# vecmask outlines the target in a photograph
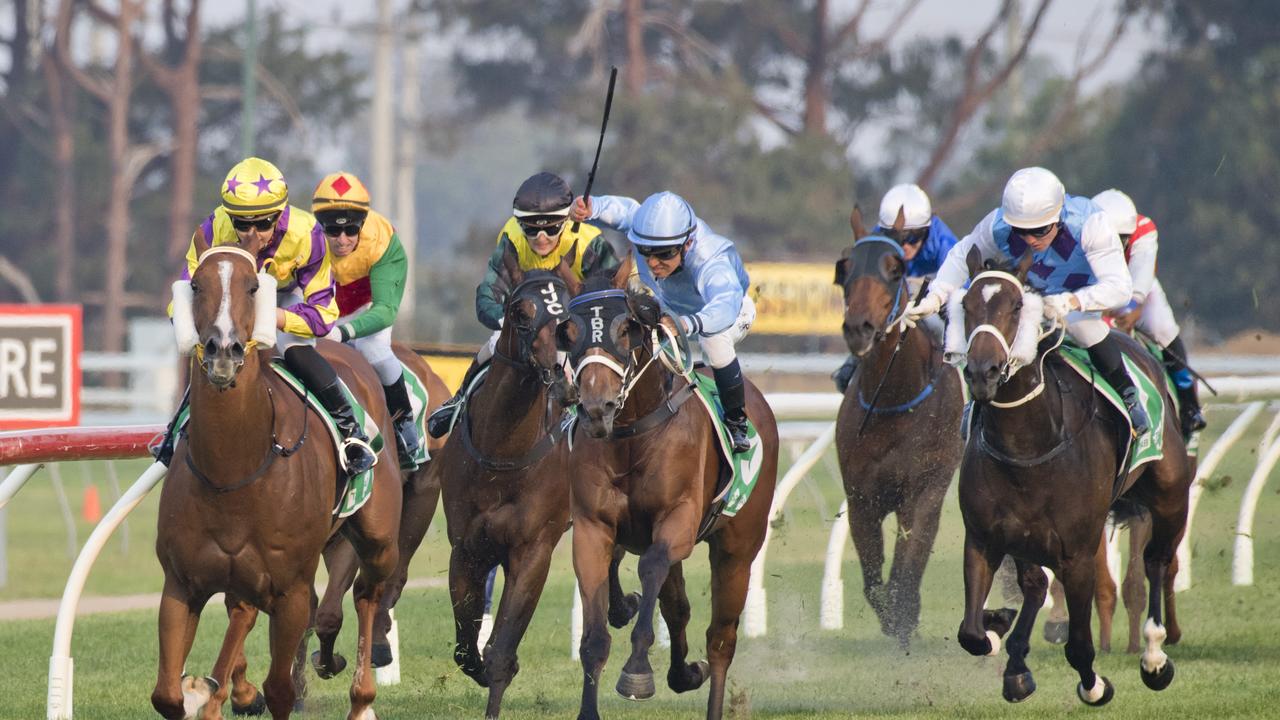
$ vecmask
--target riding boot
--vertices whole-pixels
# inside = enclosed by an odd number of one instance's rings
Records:
[[[749,425],[745,410],[745,387],[738,360],[735,358],[730,364],[722,368],[714,368],[713,373],[724,414],[724,424],[729,433],[734,453],[744,452],[750,448],[748,432]]]
[[[842,394],[846,393],[858,365],[858,358],[850,354],[846,360],[831,376],[839,392]]]
[[[1150,421],[1140,399],[1137,388],[1124,368],[1122,352],[1113,337],[1108,337],[1088,349],[1091,360],[1102,375],[1122,397],[1131,420],[1134,433],[1139,436],[1150,430]]]
[[[443,438],[452,428],[467,392],[469,386],[481,369],[487,365],[488,361],[482,362],[473,360],[455,394],[432,413],[428,419],[427,426],[428,434],[433,438]]]
[[[346,440],[341,450],[346,463],[345,471],[352,477],[371,468],[376,462],[376,456],[369,445],[369,439],[355,418],[353,409],[347,400],[333,368],[311,345],[295,345],[284,352],[285,366],[304,383],[331,415]]]
[[[1180,409],[1180,424],[1183,435],[1188,436],[1205,428],[1206,424],[1199,401],[1197,383],[1189,368],[1185,365],[1186,351],[1180,337],[1179,335],[1166,346],[1163,359],[1165,368],[1176,386]]]
[[[167,427],[161,442],[149,449],[155,460],[169,468],[174,453],[177,440],[182,429],[177,426],[179,419],[183,416],[183,411],[189,403],[189,388],[184,394],[176,412]]]
[[[394,424],[397,448],[402,469],[412,469],[417,466],[414,458],[418,455],[420,440],[417,431],[410,399],[403,375],[392,384],[383,386],[388,408]]]

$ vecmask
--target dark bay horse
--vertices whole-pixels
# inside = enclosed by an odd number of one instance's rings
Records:
[[[340,524],[334,517],[339,467],[324,424],[266,365],[269,353],[255,350],[255,297],[261,281],[252,254],[233,246],[198,247],[202,258],[191,280],[198,363],[192,363],[188,436],[180,440],[161,495],[156,549],[165,577],[159,616],[159,670],[151,702],[164,718],[183,718],[204,704],[203,718],[218,718],[235,674],[238,708],[257,694],[244,679],[243,643],[260,610],[271,615],[271,667],[263,684],[266,705],[275,719],[291,715],[296,695],[290,672],[311,616],[314,575],[323,548],[338,526],[355,548],[362,567],[354,587],[359,627],[358,666],[352,680],[350,719],[369,720],[376,691],[369,661],[373,619],[385,585],[397,562],[397,536],[401,502],[394,442],[379,454],[372,496],[362,508]],[[226,592],[230,622],[209,682],[182,678],[203,605],[216,592]],[[323,353],[390,439],[391,425],[377,376],[354,349],[331,345]]]
[[[610,563],[618,546],[640,556],[641,604],[631,636],[632,650],[616,687],[625,698],[642,699],[653,696],[655,688],[648,652],[654,641],[654,608],[658,602],[671,636],[671,666],[666,679],[674,692],[692,691],[711,678],[707,718],[722,717],[728,668],[735,653],[739,617],[744,606],[751,563],[763,542],[777,473],[777,429],[773,414],[758,389],[748,381],[746,410],[760,437],[760,473],[748,501],[733,518],[721,516],[710,528],[703,526],[717,492],[720,463],[711,421],[696,399],[689,399],[688,381],[658,359],[658,338],[674,338],[675,327],[670,318],[662,317],[652,296],[624,291],[633,263],[629,254],[615,275],[589,278],[584,288],[570,286],[576,297],[572,322],[561,326],[561,346],[570,350],[580,397],[580,426],[572,453],[573,554],[584,614],[584,633],[580,647],[584,673],[580,719],[598,718],[598,687],[611,642],[606,623]],[[681,566],[699,539],[708,541],[712,575],[711,586],[712,617],[705,637],[709,662],[687,663],[686,627],[691,615]]]
[[[440,490],[438,477],[428,472],[431,460],[416,469],[402,473],[403,494],[399,536],[399,564],[385,590],[375,619],[372,646],[372,665],[382,667],[392,662],[392,651],[387,637],[391,624],[390,611],[394,608],[407,581],[408,567],[429,528],[437,508]],[[325,549],[324,558],[329,577],[315,617],[315,631],[321,646],[310,659],[319,677],[329,679],[346,668],[346,659],[334,652],[334,645],[343,621],[342,601],[354,581],[359,563],[353,547],[342,536],[335,536]],[[450,396],[448,387],[423,358],[406,346],[397,343],[392,345],[396,356],[416,374],[428,391],[428,403],[423,412],[428,416]],[[428,436],[423,438],[432,457],[442,448],[447,438],[432,438]]]
[[[1015,558],[1024,603],[1008,641],[1009,660],[1004,673],[1004,698],[1019,703],[1036,689],[1025,660],[1036,613],[1043,604],[1048,582],[1042,567],[1050,567],[1063,582],[1070,621],[1065,656],[1080,678],[1076,694],[1088,705],[1103,705],[1115,695],[1111,682],[1094,672],[1090,620],[1097,573],[1095,559],[1109,507],[1120,494],[1150,510],[1153,533],[1143,552],[1150,597],[1140,675],[1151,689],[1162,690],[1173,680],[1173,663],[1161,649],[1167,633],[1162,620],[1164,580],[1185,526],[1191,473],[1169,393],[1164,392],[1164,457],[1131,470],[1121,456],[1129,426],[1097,396],[1090,383],[1068,368],[1055,349],[1063,330],[1050,334],[1058,340],[1041,342],[1041,298],[1023,287],[1032,256],[1028,252],[1014,272],[981,269],[976,249],[967,258],[972,279],[969,289],[952,297],[946,350],[952,360],[968,359],[964,373],[975,403],[960,473],[959,499],[965,526],[965,615],[957,637],[963,648],[975,655],[994,654],[1000,636],[983,607],[997,566],[1006,554]],[[1134,342],[1121,338],[1126,350],[1162,388],[1162,368]]]
[[[855,549],[861,562],[864,594],[879,620],[882,632],[906,648],[919,622],[921,581],[936,537],[943,499],[960,460],[961,442],[958,430],[963,403],[959,374],[943,361],[941,347],[924,327],[904,331],[899,322],[910,300],[901,247],[887,237],[867,235],[857,208],[851,218],[856,242],[837,264],[837,283],[843,288],[845,303],[843,335],[851,353],[861,360],[837,415],[836,444],[848,507],[848,520]],[[897,515],[897,537],[887,586],[883,579],[884,547],[882,524],[890,513]]]

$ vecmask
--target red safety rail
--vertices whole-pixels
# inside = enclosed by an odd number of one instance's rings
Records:
[[[108,427],[74,427],[5,432],[0,433],[0,466],[81,460],[122,459],[148,456],[148,446],[159,439],[165,430],[164,425],[141,425]]]

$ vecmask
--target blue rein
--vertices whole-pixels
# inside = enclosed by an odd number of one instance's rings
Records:
[[[872,408],[870,404],[864,397],[859,387],[857,394],[857,400],[864,411],[868,411],[872,414],[893,414],[911,411],[925,401],[932,393],[934,389],[934,382],[930,381],[916,397],[906,403],[894,406]],[[885,333],[899,318],[899,311],[902,305],[902,299],[907,286],[905,277],[899,282],[895,295],[894,303],[885,326]],[[887,243],[897,255],[905,260],[904,253],[899,243],[888,237],[873,235],[858,239],[854,244],[855,248],[865,243]]]
[[[912,410],[926,400],[932,393],[934,389],[934,383],[930,382],[916,397],[906,403],[896,406],[871,408],[870,404],[865,399],[859,387],[857,394],[857,400],[864,411],[869,411],[873,414],[891,414],[907,412]]]

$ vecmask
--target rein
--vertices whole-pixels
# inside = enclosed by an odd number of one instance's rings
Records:
[[[296,442],[289,448],[285,448],[280,444],[276,431],[276,411],[273,392],[268,380],[266,386],[271,414],[271,444],[262,462],[253,474],[229,486],[218,486],[205,474],[196,467],[188,444],[184,459],[187,467],[208,489],[218,494],[225,494],[247,487],[265,475],[277,457],[288,458],[297,452],[306,441],[308,428],[309,403],[303,397],[302,404],[304,410],[302,430]]]
[[[1057,444],[1046,452],[1031,458],[1016,458],[995,448],[986,437],[985,429],[982,424],[981,413],[977,419],[978,425],[977,439],[979,447],[984,453],[1003,464],[1021,468],[1035,467],[1051,460],[1062,454],[1087,427],[1091,423],[1096,412],[1096,399],[1093,392],[1089,392],[1090,402],[1088,411],[1083,414],[1083,419],[1080,425],[1074,432],[1070,432],[1060,438]],[[1056,370],[1050,367],[1060,392],[1060,397],[1066,395],[1062,391],[1062,382]],[[1065,400],[1060,407],[1060,425],[1065,425]],[[1037,389],[1031,396],[1039,395],[1044,386],[1043,376]],[[1050,353],[1057,345],[1045,352]],[[1026,399],[1017,403],[1017,405],[1023,404]]]

